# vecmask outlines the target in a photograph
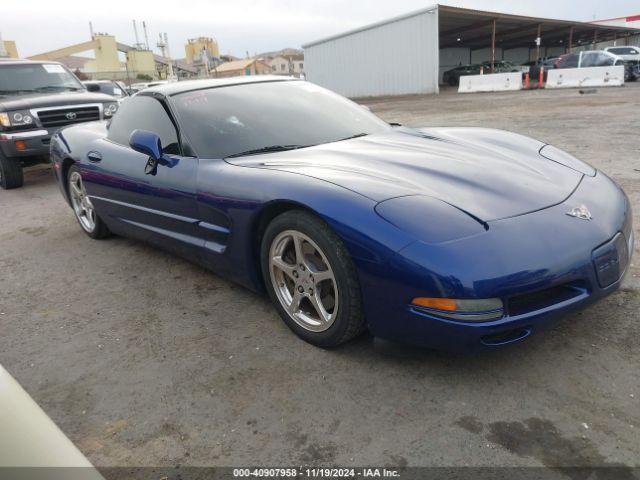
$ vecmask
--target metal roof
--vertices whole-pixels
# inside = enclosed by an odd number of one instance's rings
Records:
[[[636,29],[565,20],[526,16],[461,8],[435,4],[430,7],[368,25],[306,44],[302,47],[307,48],[419,15],[438,10],[440,48],[457,47],[476,49],[490,46],[493,22],[496,21],[496,45],[500,48],[513,48],[531,46],[536,38],[538,26],[540,26],[543,46],[561,45],[568,41],[569,31],[573,27],[573,46],[591,43],[595,40],[599,42],[627,36],[640,34],[640,30]]]
[[[440,42],[440,48],[460,46],[473,49],[487,47],[491,42],[492,23],[495,19],[496,25],[496,46],[504,49],[508,48],[529,47],[533,45],[537,34],[538,26],[540,26],[542,44],[547,47],[567,44],[570,29],[573,29],[573,46],[585,45],[591,43],[623,38],[627,36],[640,34],[640,30],[623,27],[618,27],[573,21],[515,15],[475,10],[446,6],[439,6]]]
[[[251,58],[249,59],[244,59],[227,62],[218,65],[215,70],[219,72],[226,72],[238,70],[243,70],[247,68],[255,63],[261,63],[267,66],[265,62],[257,58]]]
[[[315,45],[328,42],[337,39],[348,36],[368,30],[374,29],[379,27],[426,13],[433,12],[438,9],[439,5],[435,4],[427,8],[422,9],[381,21],[360,27],[338,34],[327,37],[302,45],[302,48],[308,48]]]

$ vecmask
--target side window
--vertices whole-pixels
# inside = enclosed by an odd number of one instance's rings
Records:
[[[581,68],[590,67],[596,66],[598,62],[598,54],[596,53],[587,53],[582,55]]]
[[[598,56],[598,61],[597,66],[610,66],[614,65],[616,59],[613,57],[604,53],[600,53]]]
[[[114,142],[128,147],[130,134],[137,129],[145,130],[155,133],[160,137],[164,153],[171,154],[180,154],[180,147],[176,130],[161,102],[151,96],[135,96],[122,103],[121,107],[111,122],[107,137]]]

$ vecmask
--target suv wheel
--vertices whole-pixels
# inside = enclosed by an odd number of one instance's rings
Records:
[[[22,187],[24,182],[23,171],[22,167],[19,161],[9,159],[0,152],[0,186],[4,189],[10,189]]]

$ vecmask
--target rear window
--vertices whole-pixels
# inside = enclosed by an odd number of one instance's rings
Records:
[[[609,52],[618,55],[636,55],[640,52],[639,51],[633,48],[627,47],[615,47],[617,48],[612,48],[608,49]]]

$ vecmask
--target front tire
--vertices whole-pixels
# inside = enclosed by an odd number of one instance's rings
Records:
[[[365,325],[359,284],[356,269],[340,238],[320,219],[304,211],[294,210],[279,215],[268,226],[261,242],[261,261],[263,277],[268,292],[280,315],[289,328],[305,341],[320,347],[334,347],[353,339],[365,330]]]
[[[70,202],[77,220],[85,233],[90,237],[94,239],[100,239],[108,237],[110,233],[107,227],[96,212],[90,199],[86,192],[80,171],[78,167],[72,166],[69,170],[67,178],[67,189],[69,196]]]
[[[6,190],[22,187],[24,183],[23,169],[19,161],[9,159],[0,151],[0,187]]]

